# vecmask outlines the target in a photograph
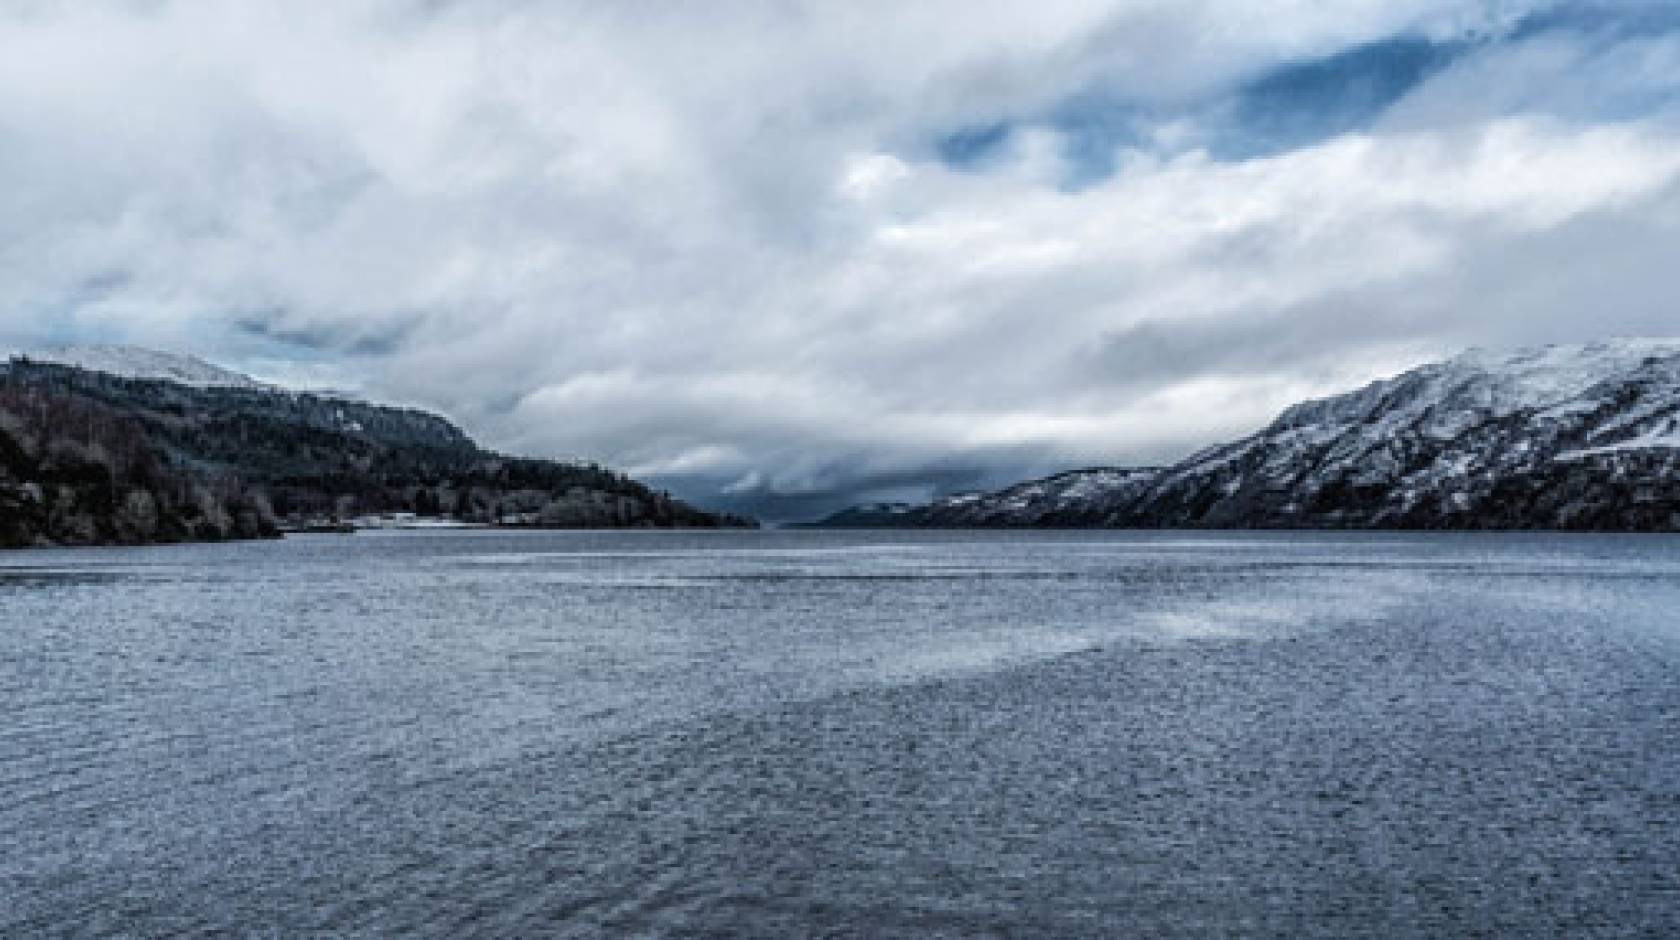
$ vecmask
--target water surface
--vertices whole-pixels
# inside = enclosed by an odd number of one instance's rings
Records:
[[[1664,537],[889,533],[443,533],[302,537],[278,543],[3,554],[0,575],[0,936],[207,934],[913,936],[1674,936],[1680,924],[1680,540]]]

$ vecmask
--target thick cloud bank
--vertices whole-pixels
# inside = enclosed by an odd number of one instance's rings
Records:
[[[791,518],[863,497],[917,497],[1083,463],[1156,462],[1258,425],[1283,405],[1459,348],[1680,332],[1669,286],[1680,213],[1680,4],[1439,0],[1181,0],[888,3],[626,2],[60,3],[0,0],[0,344],[125,341],[185,350],[274,379],[340,386],[448,411],[489,443],[534,454],[604,459],[709,504]]]

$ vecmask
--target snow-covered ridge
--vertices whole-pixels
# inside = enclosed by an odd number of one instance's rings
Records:
[[[1448,402],[1493,415],[1508,415],[1521,410],[1542,408],[1569,402],[1610,377],[1628,373],[1650,362],[1680,358],[1680,339],[1623,339],[1584,345],[1555,345],[1501,353],[1476,348],[1441,363],[1426,365],[1393,378],[1379,381],[1354,392],[1301,403],[1286,410],[1272,426],[1278,429],[1361,419],[1398,395],[1430,408]]]
[[[1341,395],[1291,407],[1267,428],[1245,439],[1205,452],[1172,468],[1114,519],[1128,524],[1201,525],[1678,529],[1680,518],[1680,340],[1639,339],[1541,347],[1504,353],[1476,350]]]
[[[947,497],[921,509],[916,516],[919,524],[946,526],[1017,526],[1089,524],[1113,502],[1154,479],[1160,471],[1156,468],[1095,467],[1061,473],[1047,478],[1025,482],[993,493],[963,493]]]
[[[1164,470],[1087,470],[1025,483],[979,497],[935,503],[918,516],[920,524],[961,526],[1076,525],[1131,527],[1565,528],[1680,532],[1680,340],[1646,339],[1544,347],[1505,353],[1475,350],[1336,396],[1297,404],[1252,436],[1205,449]]]
[[[277,386],[261,382],[246,375],[222,368],[192,356],[126,345],[76,345],[53,348],[12,351],[8,358],[26,357],[35,361],[61,364],[132,379],[163,380],[196,387],[228,387],[258,390],[279,390]]]
[[[1310,444],[1339,438],[1344,444],[1377,444],[1404,431],[1447,443],[1488,422],[1517,418],[1537,432],[1612,409],[1612,414],[1582,430],[1595,439],[1620,440],[1646,432],[1647,418],[1674,407],[1680,372],[1680,340],[1613,340],[1584,346],[1548,346],[1500,354],[1477,349],[1443,362],[1424,366],[1346,394],[1293,406],[1261,433],[1235,446],[1240,453],[1246,445]],[[1227,446],[1208,457],[1230,460],[1234,450]],[[1640,401],[1618,407],[1617,395],[1635,395]]]

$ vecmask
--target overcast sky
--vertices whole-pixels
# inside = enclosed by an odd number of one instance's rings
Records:
[[[710,505],[799,518],[861,498],[920,498],[1080,465],[1161,462],[1261,425],[1282,407],[1473,345],[1506,346],[1680,332],[1680,0],[1552,3],[1520,0],[787,0],[473,0],[272,2],[0,0],[0,343],[126,342],[189,352],[272,379],[341,387],[449,413],[486,444],[533,455],[601,459]]]

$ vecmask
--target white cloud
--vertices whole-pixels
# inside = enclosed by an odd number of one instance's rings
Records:
[[[902,160],[890,154],[875,153],[860,155],[848,159],[838,190],[839,194],[848,199],[859,201],[867,201],[910,175],[910,170]]]
[[[1468,342],[1568,339],[1649,326],[1662,266],[1627,247],[1675,234],[1680,133],[1659,92],[1680,68],[1668,37],[1493,43],[1424,85],[1367,130],[1263,159],[1224,164],[1195,149],[1194,101],[1266,66],[1416,29],[1443,37],[1496,28],[1535,5],[1428,0],[1129,2],[766,4],[356,2],[310,7],[252,2],[0,6],[0,342],[108,338],[187,348],[228,362],[446,409],[493,443],[523,451],[598,458],[704,492],[801,493],[986,481],[1069,463],[1163,459],[1262,421],[1283,405]],[[960,172],[935,159],[933,141],[955,130],[1039,113],[1094,87],[1153,109],[1159,149],[1123,154],[1117,174],[1070,192],[1064,142],[1053,129],[1019,129],[986,165]],[[1619,298],[1589,318],[1570,312],[1591,295]]]

